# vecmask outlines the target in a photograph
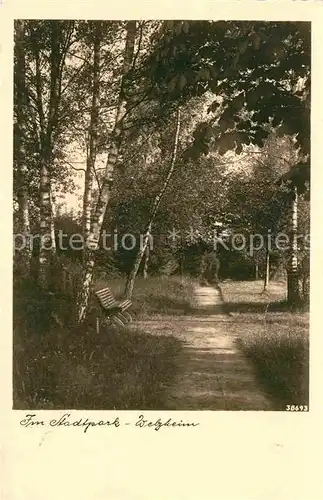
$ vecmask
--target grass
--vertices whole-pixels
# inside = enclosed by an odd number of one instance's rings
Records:
[[[267,294],[262,294],[262,282],[224,282],[221,286],[227,310],[233,314],[235,321],[233,325],[237,338],[237,344],[253,364],[258,379],[260,383],[271,397],[277,410],[283,410],[288,405],[309,405],[309,318],[307,312],[292,312],[287,309],[285,297],[285,285],[281,283],[271,283]]]
[[[34,336],[28,342],[16,343],[15,347],[14,378],[14,409],[119,409],[158,409],[162,404],[164,389],[175,374],[174,357],[180,347],[179,342],[170,336],[153,336],[139,330],[126,331],[115,328],[106,328],[99,336],[93,331],[82,332],[75,330],[50,332],[41,338]]]
[[[71,320],[71,311],[74,305],[68,297],[61,297],[51,305],[63,321],[64,327],[54,324],[50,318],[48,312],[50,306],[41,293],[28,282],[14,290],[14,314],[13,405],[15,409],[157,409],[162,408],[165,389],[176,375],[176,357],[181,347],[181,343],[171,335],[171,331],[152,335],[138,328],[101,327],[99,336],[95,328],[95,311],[82,328],[75,326]],[[178,315],[190,310],[193,293],[193,284],[188,280],[153,278],[146,280],[138,280],[134,293],[132,313],[139,319],[149,315],[164,313]],[[122,289],[125,283],[120,280],[112,280],[109,284],[117,295]]]
[[[188,314],[192,312],[194,297],[194,281],[188,278],[170,277],[171,278],[157,276],[144,279],[140,277],[137,278],[132,298],[133,304],[131,308],[131,314],[138,319],[142,319],[155,314],[179,315]],[[108,282],[102,282],[102,285],[109,286],[117,297],[123,294],[125,284],[124,280],[118,279],[113,279]]]

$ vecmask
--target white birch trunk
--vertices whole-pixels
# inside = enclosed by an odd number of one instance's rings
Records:
[[[148,275],[148,269],[150,253],[150,248],[149,239],[146,247],[145,256],[145,258],[143,271],[143,275],[144,279],[147,279]]]
[[[85,240],[89,237],[91,230],[92,202],[92,197],[94,174],[96,156],[96,152],[98,129],[99,102],[100,84],[100,55],[101,33],[101,24],[97,22],[94,33],[93,48],[93,85],[89,134],[89,144],[87,158],[87,163],[85,177],[85,182],[83,200],[83,235]]]
[[[131,68],[133,58],[136,33],[136,21],[127,21],[127,31],[123,65],[121,86],[114,128],[112,133],[105,173],[105,175],[94,214],[91,223],[91,230],[87,242],[84,254],[84,268],[81,289],[78,298],[78,322],[84,321],[86,315],[89,298],[95,260],[95,251],[98,249],[100,236],[103,222],[110,197],[110,193],[112,188],[114,169],[117,162],[121,141],[123,121],[126,111],[126,100],[124,92],[124,86],[127,75]]]
[[[298,306],[300,299],[299,281],[298,264],[298,241],[297,237],[298,233],[298,193],[297,188],[295,185],[293,189],[293,194],[291,208],[291,246],[290,259],[288,273],[288,290],[287,297],[288,303],[292,306]]]
[[[144,254],[151,234],[152,226],[160,204],[163,196],[168,186],[174,171],[175,166],[176,162],[179,138],[180,126],[180,109],[178,109],[177,114],[176,129],[170,167],[168,173],[159,193],[155,198],[149,222],[144,234],[143,243],[140,248],[136,258],[132,269],[128,277],[125,289],[125,295],[129,298],[131,298],[133,291],[135,280]]]
[[[265,291],[268,289],[270,273],[270,253],[268,248],[266,249],[265,260],[265,265],[264,282],[264,286],[263,291]]]
[[[51,255],[52,245],[52,230],[51,226],[52,220],[51,205],[49,168],[46,159],[43,159],[41,166],[40,179],[40,238],[39,261],[39,266],[38,281],[40,286],[45,289],[48,287],[50,278]]]
[[[56,245],[55,228],[56,208],[54,196],[53,195],[51,190],[50,196],[51,216],[51,237],[52,249],[52,253],[56,254]]]

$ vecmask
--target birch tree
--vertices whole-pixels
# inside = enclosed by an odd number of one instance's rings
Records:
[[[96,158],[96,153],[98,130],[99,105],[100,83],[100,48],[102,36],[102,27],[100,22],[95,22],[93,37],[93,62],[92,85],[92,98],[90,116],[90,121],[88,137],[88,141],[87,162],[85,176],[85,182],[83,200],[83,235],[85,240],[89,237],[91,229],[92,197],[95,164]]]
[[[177,113],[176,124],[176,128],[173,148],[170,166],[168,173],[163,183],[161,188],[154,201],[149,221],[144,233],[143,241],[139,250],[132,269],[130,273],[126,285],[125,290],[125,294],[129,299],[132,295],[136,277],[144,254],[145,254],[148,243],[151,236],[152,226],[156,215],[164,194],[168,186],[174,171],[175,165],[176,163],[178,146],[180,129],[180,108],[178,108]]]
[[[53,244],[52,237],[52,218],[51,195],[52,181],[61,175],[56,173],[54,165],[55,157],[61,155],[57,148],[62,138],[61,104],[62,94],[66,90],[67,86],[62,90],[62,86],[67,54],[69,48],[73,42],[72,37],[74,30],[74,22],[66,21],[34,21],[28,21],[28,43],[29,65],[28,71],[29,81],[29,88],[31,99],[31,112],[33,123],[33,134],[36,162],[34,157],[35,176],[39,183],[39,210],[40,242],[38,273],[38,280],[40,287],[47,289],[49,285]]]
[[[291,247],[289,263],[287,277],[288,275],[287,288],[287,294],[288,302],[292,305],[298,305],[300,300],[299,280],[298,271],[298,203],[298,193],[297,186],[293,186],[291,193]]]
[[[149,238],[148,240],[145,252],[145,258],[144,262],[143,275],[144,279],[147,279],[148,275],[149,258],[150,256],[150,245]]]
[[[309,162],[299,162],[290,169],[285,175],[281,177],[280,182],[286,185],[288,192],[287,199],[290,201],[289,206],[289,210],[290,244],[289,259],[287,267],[287,301],[291,306],[296,307],[300,304],[299,270],[299,251],[298,247],[299,229],[299,219],[298,215],[299,209],[299,201],[300,195],[307,197],[309,193]]]
[[[268,243],[265,252],[265,264],[264,279],[264,283],[263,292],[267,291],[269,283],[270,275],[270,252],[268,248]]]
[[[25,21],[20,20],[16,22],[16,43],[15,47],[16,51],[15,84],[16,98],[16,105],[15,150],[15,156],[18,178],[18,203],[19,225],[19,230],[26,243],[20,252],[18,259],[20,260],[22,276],[29,276],[31,255],[30,242],[30,229],[29,212],[27,176],[28,170],[26,160],[26,150],[25,146],[26,134],[26,117],[28,101],[28,95],[26,86],[25,47]]]
[[[47,124],[43,126],[40,177],[40,238],[39,265],[39,273],[38,277],[39,283],[44,289],[48,286],[51,261],[51,252],[48,250],[52,248],[52,231],[51,182],[50,175],[52,156],[53,134],[55,130],[57,120],[59,97],[60,60],[61,56],[59,49],[59,29],[56,22],[51,22],[50,29],[50,42],[51,46],[50,53],[50,91]],[[44,113],[43,106],[41,84],[41,75],[39,70],[36,75],[39,82],[38,87],[38,97],[41,117]]]
[[[99,246],[99,242],[102,226],[109,201],[112,187],[114,171],[118,158],[121,142],[123,127],[123,122],[127,112],[127,102],[125,92],[125,87],[128,74],[131,70],[133,59],[136,34],[136,21],[128,21],[126,27],[126,40],[125,44],[121,83],[114,127],[111,135],[111,139],[106,166],[105,173],[98,200],[91,223],[91,228],[89,236],[87,239],[84,257],[84,269],[80,291],[78,299],[78,319],[80,323],[85,319],[90,292],[90,287],[92,280],[95,261],[95,252]]]

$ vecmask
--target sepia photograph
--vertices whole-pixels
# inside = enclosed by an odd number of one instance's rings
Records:
[[[112,20],[14,19],[13,200],[13,410],[67,410],[246,411],[307,412],[309,408],[310,193],[311,21],[181,20]]]

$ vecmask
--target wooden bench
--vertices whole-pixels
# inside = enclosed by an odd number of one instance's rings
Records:
[[[96,291],[95,294],[98,300],[105,315],[111,322],[115,324],[124,326],[132,320],[131,315],[127,311],[132,304],[131,300],[127,299],[124,299],[117,301],[109,287],[105,287]],[[99,334],[99,323],[97,318],[97,331]]]

